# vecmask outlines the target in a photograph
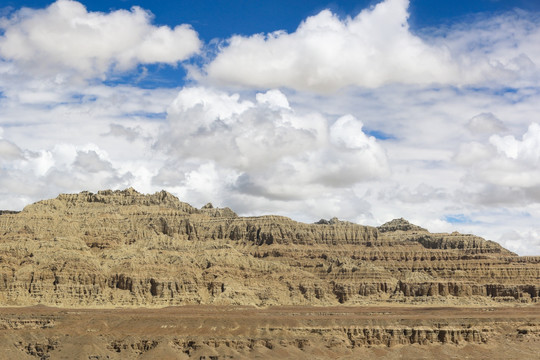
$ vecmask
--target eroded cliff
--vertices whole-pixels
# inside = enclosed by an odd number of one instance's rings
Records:
[[[145,196],[132,189],[121,191],[85,192],[67,195],[29,205],[19,213],[3,212],[0,216],[0,304],[21,306],[40,304],[69,307],[90,306],[159,306],[194,304],[275,305],[326,305],[379,303],[383,302],[469,304],[499,302],[537,302],[540,295],[540,257],[519,257],[495,243],[472,235],[431,233],[402,219],[396,219],[377,228],[332,219],[314,224],[303,224],[281,216],[239,217],[232,210],[215,208],[209,204],[198,210],[165,191]]]

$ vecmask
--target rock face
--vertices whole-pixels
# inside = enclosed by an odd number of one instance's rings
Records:
[[[68,307],[95,306],[136,306],[157,307],[192,304],[245,305],[317,305],[407,303],[467,304],[505,302],[538,302],[540,295],[540,257],[519,257],[495,243],[476,236],[459,234],[435,234],[399,218],[376,228],[336,220],[322,220],[315,224],[303,224],[281,216],[239,217],[229,208],[215,208],[209,203],[199,210],[164,191],[147,196],[128,188],[123,191],[85,192],[67,195],[29,205],[21,213],[5,212],[0,213],[0,306],[13,305],[23,306],[40,304]]]

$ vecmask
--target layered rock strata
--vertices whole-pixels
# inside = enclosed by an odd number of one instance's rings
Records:
[[[239,217],[231,209],[214,208],[210,203],[199,210],[164,191],[145,196],[132,189],[121,191],[105,191],[63,195],[27,206],[21,213],[3,212],[0,216],[0,306],[20,306],[40,304],[69,307],[90,306],[162,306],[191,304],[274,305],[318,305],[365,304],[386,302],[411,303],[481,304],[500,302],[524,303],[537,302],[540,296],[540,257],[519,257],[495,243],[476,236],[456,233],[433,234],[402,219],[396,219],[377,228],[331,219],[312,224],[299,223],[281,216]]]

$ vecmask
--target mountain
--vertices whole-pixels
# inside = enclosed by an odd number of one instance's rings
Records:
[[[230,208],[214,208],[210,203],[199,210],[164,191],[149,195],[140,194],[132,188],[121,191],[82,192],[78,194],[63,194],[54,199],[41,201],[28,206],[20,212],[1,212],[0,217],[0,306],[23,306],[42,305],[68,307],[159,307],[196,304],[269,306],[274,305],[299,305],[322,306],[368,304],[446,304],[462,305],[539,302],[540,293],[540,257],[520,257],[497,244],[473,235],[432,233],[403,219],[396,219],[377,227],[364,226],[334,219],[305,224],[280,216],[239,217]]]

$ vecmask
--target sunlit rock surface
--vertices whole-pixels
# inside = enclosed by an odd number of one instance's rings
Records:
[[[519,257],[495,243],[476,236],[456,233],[434,234],[403,219],[393,220],[377,228],[332,219],[306,225],[281,216],[239,217],[229,208],[215,208],[209,203],[200,210],[163,191],[149,196],[129,189],[121,191],[84,192],[60,196],[30,205],[19,213],[2,212],[0,216],[0,306],[29,306],[38,304],[67,307],[136,306],[154,307],[195,304],[270,306],[275,305],[341,305],[391,303],[489,304],[502,302],[521,303],[538,302],[540,289],[540,257]]]

